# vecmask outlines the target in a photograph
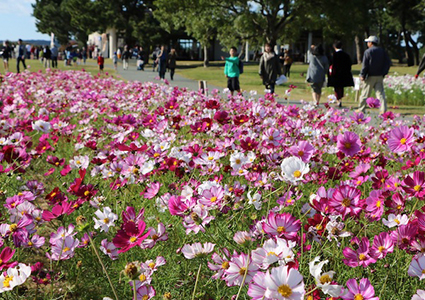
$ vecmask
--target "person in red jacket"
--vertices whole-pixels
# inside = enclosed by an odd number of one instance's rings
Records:
[[[104,66],[104,59],[102,54],[100,51],[100,55],[98,57],[97,62],[99,66],[99,70],[102,72],[103,72]]]

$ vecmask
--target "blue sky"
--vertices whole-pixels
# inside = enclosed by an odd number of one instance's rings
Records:
[[[32,15],[32,8],[31,4],[36,2],[34,0],[0,0],[0,40],[7,40],[15,41],[20,38],[24,40],[35,39],[50,40],[50,35],[39,33],[36,28],[35,19]]]

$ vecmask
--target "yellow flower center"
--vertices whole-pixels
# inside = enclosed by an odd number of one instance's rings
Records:
[[[328,283],[332,282],[332,278],[327,274],[325,274],[321,276],[319,280],[322,285]]]
[[[142,283],[143,282],[146,280],[146,276],[143,274],[142,273],[139,277],[139,279]]]
[[[361,294],[357,294],[354,296],[354,300],[363,300],[364,298]]]
[[[304,155],[304,151],[301,150],[298,152],[298,156],[303,156]]]
[[[293,175],[296,179],[297,178],[301,177],[302,174],[299,170],[295,170],[297,171],[294,171]]]
[[[102,221],[106,224],[109,223],[109,218],[106,218]]]
[[[131,243],[133,243],[138,239],[135,237],[131,237],[130,240]]]
[[[155,158],[160,156],[160,154],[158,153],[154,153],[154,156]]]
[[[154,269],[155,265],[155,263],[153,262],[149,263],[148,266],[152,269]]]
[[[28,243],[28,246],[33,246],[33,244],[30,240]]]
[[[285,284],[284,284],[280,286],[279,286],[277,291],[284,297],[287,298],[291,296],[292,294],[292,290],[289,285]]]
[[[423,269],[422,272],[422,274],[425,274],[425,269]]]
[[[80,162],[82,161],[78,160],[75,162],[79,165],[82,163]]]
[[[230,266],[229,262],[225,261],[224,261],[221,266],[222,266],[223,269],[228,269]]]
[[[416,185],[415,187],[414,185],[414,190],[418,192],[419,191],[421,190],[421,186],[420,185]]]
[[[209,162],[210,161],[214,159],[214,157],[210,156],[208,158]]]
[[[385,247],[383,246],[379,246],[378,249],[378,251],[382,253],[385,249]]]
[[[64,253],[70,250],[70,248],[69,247],[65,247],[63,250],[63,254]]]
[[[323,228],[324,227],[320,224],[319,223],[316,227],[317,230],[322,230]]]
[[[271,256],[272,255],[277,256],[277,254],[276,253],[271,251],[272,252],[269,252],[268,251],[267,256]]]
[[[404,145],[406,143],[406,139],[404,138],[403,137],[400,141],[400,143]]]
[[[242,119],[241,118],[240,123],[243,123],[245,121]]]
[[[243,267],[239,270],[239,274],[242,276],[243,276],[247,273],[247,269],[244,267]]]
[[[240,159],[236,159],[235,162],[237,164],[241,164],[241,160]]]
[[[376,207],[380,207],[381,205],[381,201],[377,201],[376,203]]]
[[[142,300],[148,300],[149,298],[149,296],[148,295],[144,295],[142,298]]]
[[[17,230],[18,226],[15,222],[14,224],[11,224],[9,228],[10,231],[13,232]]]
[[[209,200],[212,202],[213,202],[217,201],[217,197],[213,197]]]
[[[343,198],[342,205],[345,207],[350,207],[351,205],[351,200],[347,198],[345,198],[344,200]]]
[[[362,254],[359,255],[359,260],[363,261],[366,260],[366,255]]]
[[[84,193],[84,197],[85,195],[87,197],[90,193],[87,189]]]
[[[279,233],[286,232],[286,228],[284,226],[280,226],[277,228],[277,232]]]
[[[10,287],[10,281],[14,280],[13,279],[13,276],[7,275],[4,280],[3,285],[3,287],[8,288]]]
[[[400,221],[398,219],[394,219],[394,222],[398,224],[400,224]]]
[[[403,207],[401,205],[397,205],[396,209],[397,208],[399,210]]]
[[[347,142],[344,144],[344,146],[346,149],[350,149],[351,147],[351,143]]]

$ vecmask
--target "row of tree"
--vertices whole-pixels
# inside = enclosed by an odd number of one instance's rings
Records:
[[[425,1],[419,0],[256,0],[249,1],[235,0],[153,0],[149,1],[133,0],[36,0],[33,12],[38,30],[43,33],[54,33],[60,43],[66,44],[71,37],[85,43],[90,32],[98,31],[102,32],[109,28],[115,28],[124,35],[126,44],[131,45],[139,43],[149,47],[161,43],[168,42],[172,36],[183,32],[199,41],[204,48],[207,63],[207,48],[216,38],[226,47],[248,43],[252,47],[257,47],[265,42],[272,44],[293,42],[305,31],[320,30],[325,40],[341,39],[355,41],[360,62],[364,37],[372,33],[376,34],[380,37],[381,43],[393,56],[402,60],[405,56],[409,65],[419,64],[419,50],[418,43],[423,44],[425,35]]]

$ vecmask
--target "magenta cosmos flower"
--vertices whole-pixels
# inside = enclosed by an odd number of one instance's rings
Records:
[[[381,104],[380,105],[380,100],[376,98],[370,97],[366,99],[366,101],[367,105],[371,108],[379,108]]]
[[[346,155],[351,156],[355,155],[361,148],[361,143],[359,137],[356,133],[352,132],[345,132],[344,135],[338,135],[337,140],[337,148]]]
[[[142,242],[145,239],[149,236],[150,230],[144,233],[146,226],[144,221],[140,220],[137,224],[133,222],[127,222],[122,225],[122,229],[118,231],[116,235],[113,239],[113,243],[117,248],[121,248],[118,253],[126,252],[135,246],[139,246]]]
[[[290,147],[288,150],[292,155],[301,158],[303,162],[307,163],[311,160],[310,159],[314,153],[315,149],[309,142],[305,141],[301,141],[297,143],[297,145]]]
[[[359,245],[359,248],[355,251],[347,246],[343,251],[343,255],[347,258],[342,261],[348,266],[353,267],[361,266],[366,267],[370,264],[376,262],[376,258],[375,260],[369,253],[369,246],[370,244],[368,238],[364,237],[363,237]]]
[[[358,284],[356,280],[354,279],[349,279],[347,282],[348,293],[345,293],[347,294],[341,296],[343,299],[348,300],[379,300],[379,297],[375,297],[375,292],[373,287],[370,282],[367,278],[362,278]]]
[[[398,153],[402,153],[410,150],[414,142],[414,129],[406,126],[401,126],[393,129],[389,132],[388,141],[387,139],[387,144],[392,152]]]
[[[404,180],[403,182],[405,186],[402,188],[406,191],[405,192],[419,199],[423,199],[425,195],[425,172],[415,171],[412,177],[411,176],[407,176]]]
[[[262,228],[268,235],[283,237],[287,239],[293,239],[297,236],[297,232],[298,232],[301,226],[301,221],[297,219],[288,213],[276,214],[272,211],[268,216],[266,222],[262,223]]]
[[[419,256],[421,257],[413,258],[408,270],[408,275],[412,277],[419,277],[420,280],[425,279],[425,256]]]
[[[353,187],[346,185],[344,185],[335,190],[330,201],[330,206],[334,207],[334,210],[341,214],[343,219],[345,219],[346,215],[350,214],[352,216],[358,216],[362,210],[362,201],[360,200],[361,192],[360,190]]]

